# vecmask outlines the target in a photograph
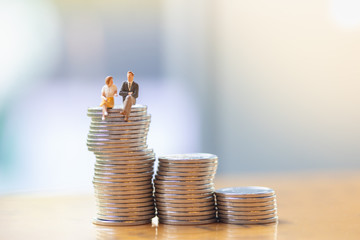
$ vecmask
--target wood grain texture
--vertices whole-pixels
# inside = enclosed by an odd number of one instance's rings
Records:
[[[92,224],[92,219],[95,214],[95,201],[92,195],[82,195],[62,196],[38,194],[34,195],[12,195],[0,196],[0,239],[142,239],[270,239],[328,239],[360,239],[360,171],[353,172],[323,173],[298,173],[232,176],[217,177],[215,181],[217,188],[236,186],[259,185],[273,188],[277,194],[279,224],[252,226],[242,226],[218,223],[198,226],[187,226],[157,225],[155,220],[153,224],[127,227],[105,227]]]

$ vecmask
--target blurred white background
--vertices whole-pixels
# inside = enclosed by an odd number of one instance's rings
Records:
[[[0,8],[0,193],[27,191],[92,191],[91,180],[95,156],[87,151],[86,140],[90,120],[86,115],[87,107],[100,104],[100,91],[108,74],[113,76],[118,87],[126,78],[126,71],[132,70],[141,89],[138,103],[147,105],[152,118],[148,142],[158,155],[170,153],[209,152],[219,155],[218,175],[260,172],[275,173],[285,171],[315,171],[360,168],[359,128],[360,116],[360,2],[355,0],[269,1],[201,0],[197,1],[179,0],[130,1],[36,0],[31,1],[1,0]]]

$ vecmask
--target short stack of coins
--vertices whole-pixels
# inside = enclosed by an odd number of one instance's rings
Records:
[[[152,149],[148,149],[146,142],[151,116],[147,114],[147,106],[138,105],[132,106],[128,121],[124,121],[124,116],[120,114],[121,108],[116,106],[112,109],[108,109],[108,115],[105,120],[101,120],[102,114],[102,110],[100,107],[88,108],[88,115],[91,119],[90,131],[88,135],[87,144],[89,150],[95,154],[96,159],[93,183],[95,191],[95,196],[97,204],[97,214],[94,224],[115,226],[132,225],[137,225],[150,223],[155,214],[152,180],[155,157]]]
[[[162,156],[158,158],[159,162],[158,169],[154,179],[155,193],[155,199],[157,211],[157,215],[160,223],[178,225],[187,225],[206,224],[216,222],[216,214],[214,194],[214,186],[213,182],[217,167],[218,157],[212,154],[196,153],[198,154],[178,154]]]
[[[264,224],[276,222],[278,218],[277,216],[276,197],[274,190],[264,187],[251,186],[247,187],[243,187],[225,188],[217,190],[215,192],[216,197],[219,221],[224,223],[239,224]]]

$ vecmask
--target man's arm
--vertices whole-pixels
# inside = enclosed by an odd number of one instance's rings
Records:
[[[136,99],[138,96],[139,91],[139,87],[137,83],[135,83],[134,86],[134,90],[132,96]]]
[[[122,85],[121,89],[119,93],[120,96],[126,97],[128,95],[128,91],[126,89],[126,83],[125,81]]]

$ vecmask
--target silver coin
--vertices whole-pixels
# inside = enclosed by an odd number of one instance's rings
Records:
[[[147,147],[146,142],[131,142],[129,143],[120,143],[117,144],[113,143],[86,143],[87,147],[93,149],[102,149],[105,151],[112,151],[117,149],[121,149],[122,152],[125,148],[126,150],[141,149],[146,149]]]
[[[156,175],[156,179],[159,180],[179,181],[204,181],[208,180],[212,181],[213,177],[214,179],[214,175],[212,176],[165,176],[157,174]]]
[[[144,111],[148,110],[146,105],[134,104],[131,108],[131,112]],[[114,112],[118,112],[123,111],[123,106],[119,105],[114,105],[114,107],[113,108],[109,108],[108,111],[109,113]],[[98,106],[94,107],[90,107],[86,110],[88,110],[88,112],[97,112],[102,113],[102,107]]]
[[[153,173],[153,167],[151,166],[152,167],[147,167],[142,169],[140,168],[112,168],[106,167],[108,168],[100,167],[95,167],[94,172],[100,174],[109,173],[120,174],[124,174],[128,173],[129,174],[133,174],[145,172],[149,172],[152,171]]]
[[[124,115],[120,114],[120,110],[119,112],[112,112],[106,117],[106,121],[107,120],[114,118],[119,119],[123,119],[124,117]],[[147,115],[147,111],[138,111],[136,112],[132,112],[129,114],[129,118],[132,117],[138,117],[145,116]],[[102,112],[89,112],[88,111],[87,116],[93,119],[101,118],[102,116]]]
[[[108,226],[132,226],[139,225],[150,224],[152,220],[151,219],[147,220],[137,221],[113,221],[97,219],[95,219],[94,218],[93,223],[97,225]]]
[[[147,109],[142,109],[140,110],[135,110],[137,111],[131,110],[132,111],[128,114],[131,116],[132,114],[133,116],[140,115],[146,115],[147,113]],[[117,109],[109,108],[108,111],[108,113],[112,113],[107,116],[108,117],[116,115],[123,116],[125,116],[119,113],[123,110],[121,109]],[[94,115],[99,116],[97,115],[102,115],[102,110],[100,111],[95,110],[89,111],[88,109],[87,115]]]
[[[155,209],[150,207],[146,207],[149,208],[148,210],[139,208],[131,208],[131,210],[127,209],[123,209],[123,211],[117,211],[119,210],[111,211],[114,209],[110,209],[104,208],[98,209],[97,213],[101,215],[120,216],[130,216],[134,215],[135,216],[140,215],[144,215],[155,214]]]
[[[272,214],[276,214],[277,212],[276,207],[275,209],[259,211],[234,211],[220,210],[220,209],[218,210],[219,214],[226,216],[227,215],[232,215],[249,216],[256,216]]]
[[[142,161],[146,162],[146,161],[150,162],[150,161],[154,162],[155,161],[154,154],[152,153],[144,155],[126,156],[97,156],[96,159],[100,161],[106,161],[123,162],[127,164],[131,164],[134,161]]]
[[[120,138],[116,139],[98,138],[89,138],[87,139],[87,143],[94,143],[111,144],[124,144],[136,142],[146,142],[146,137],[141,137],[139,138]]]
[[[208,207],[210,206],[215,207],[215,203],[212,201],[201,201],[193,202],[187,203],[189,202],[173,203],[164,201],[158,200],[160,199],[155,199],[156,206],[160,208],[163,207],[181,208],[198,207]]]
[[[92,122],[106,123],[119,122],[124,122],[124,120],[125,116],[117,117],[112,116],[107,118],[104,120],[102,120],[102,115],[98,115],[94,117],[94,114],[91,120],[92,120]],[[141,116],[129,116],[128,118],[128,122],[136,121],[140,121],[147,120],[151,119],[151,115],[143,115]]]
[[[130,157],[141,156],[145,156],[153,153],[153,149],[146,149],[144,150],[139,151],[125,152],[101,152],[95,153],[95,155],[97,158],[100,157],[104,158],[107,157]]]
[[[118,122],[120,121],[114,122],[97,122],[92,120],[89,126],[101,128],[106,128],[121,127],[134,126],[149,125],[151,121],[150,119],[146,119],[148,120],[132,121],[124,121]]]
[[[151,122],[150,117],[149,119],[137,121],[128,121],[108,122],[103,121],[99,122],[94,121],[92,120],[90,124],[90,126],[97,127],[119,127],[130,126],[147,125]]]
[[[109,113],[106,117],[104,121],[104,122],[108,122],[114,119],[114,120],[119,121],[124,121],[125,116],[121,114],[119,113],[121,112],[117,112],[113,113]],[[138,112],[134,112],[129,114],[129,118],[127,119],[133,118],[144,117],[149,116],[146,111],[140,111]],[[92,119],[92,120],[101,121],[102,121],[102,113],[89,113],[86,115]]]
[[[176,162],[181,163],[201,163],[216,162],[218,158],[216,155],[205,153],[194,153],[190,154],[173,154],[169,155],[159,156],[159,162],[168,162],[172,163]]]
[[[152,149],[146,149],[146,150],[138,152],[134,152],[134,155],[126,155],[122,153],[114,154],[110,154],[98,155],[95,157],[99,160],[123,160],[121,161],[129,160],[129,161],[146,159],[150,159],[150,158],[154,160],[155,159],[155,155]]]
[[[138,141],[138,142],[118,143],[88,143],[86,144],[88,148],[93,148],[100,149],[107,152],[109,151],[113,151],[119,149],[123,152],[126,150],[129,151],[137,151],[133,149],[140,149],[142,150],[147,148],[147,146],[146,141]]]
[[[170,168],[174,169],[179,168],[192,168],[190,169],[197,168],[195,169],[201,168],[205,169],[210,168],[216,168],[217,166],[217,162],[211,163],[177,163],[173,163],[159,162],[159,167],[166,168]]]
[[[159,217],[159,223],[167,224],[172,225],[200,225],[213,223],[217,222],[217,218],[205,220],[191,220],[187,221],[181,220],[172,220],[160,219]]]
[[[116,164],[116,162],[106,162],[112,164],[104,164],[106,163],[101,161],[100,163],[96,162],[98,163],[96,164],[103,164],[103,166],[96,166],[96,168],[100,168],[104,170],[104,171],[107,169],[117,170],[121,170],[134,169],[134,172],[137,168],[140,172],[146,170],[144,169],[149,169],[153,168],[152,162],[148,162],[142,163],[139,161],[138,161],[133,164],[128,164],[121,162],[118,163],[120,164]],[[143,163],[143,168],[141,168],[141,167]]]
[[[105,118],[118,117],[123,117],[124,115],[119,112],[123,111],[119,109],[119,110],[108,109],[108,113],[109,113],[107,117]],[[140,116],[147,115],[147,110],[145,109],[137,111],[130,110],[132,111],[129,114],[129,116]],[[88,111],[86,115],[92,118],[95,117],[102,116],[102,111]]]
[[[114,131],[108,130],[102,130],[100,129],[96,130],[89,129],[89,131],[88,135],[92,135],[89,137],[93,137],[94,138],[98,136],[96,135],[105,135],[102,137],[109,137],[107,138],[117,137],[115,138],[121,137],[125,137],[130,138],[134,136],[137,137],[143,135],[147,135],[149,128],[143,128],[139,129],[127,129]]]
[[[142,129],[138,130],[129,130],[117,131],[114,133],[113,131],[93,132],[88,133],[87,138],[90,139],[97,139],[101,138],[106,139],[117,139],[126,138],[130,139],[133,138],[137,138],[146,137],[149,130],[150,129]]]
[[[149,130],[150,129],[135,129],[133,130],[114,131],[102,130],[89,130],[89,132],[87,136],[88,139],[98,139],[100,138],[109,139],[132,138],[136,138],[147,137]]]
[[[154,205],[149,206],[136,207],[128,208],[121,208],[103,207],[98,207],[98,211],[101,212],[105,212],[122,213],[126,214],[128,213],[135,212],[152,211],[155,209]]]
[[[274,205],[263,206],[257,207],[238,207],[232,206],[218,205],[218,209],[224,211],[237,211],[242,212],[263,211],[276,209],[276,204]]]
[[[143,121],[139,121],[127,122],[117,123],[117,122],[110,124],[111,123],[105,124],[100,124],[96,122],[91,122],[90,125],[90,129],[109,130],[121,131],[125,130],[129,130],[140,129],[149,128],[151,120],[145,120]]]
[[[137,181],[125,182],[127,181],[121,182],[113,182],[107,181],[93,180],[93,184],[96,186],[122,186],[127,187],[127,186],[131,187],[139,185],[147,185],[151,186],[151,181]]]
[[[124,212],[120,212],[116,211],[116,212],[111,211],[103,210],[98,209],[97,214],[99,216],[121,216],[125,217],[130,216],[147,216],[153,214],[154,216],[155,212],[155,209],[153,208],[154,209],[144,210],[130,211]]]
[[[169,194],[183,194],[187,195],[198,194],[204,194],[209,193],[213,194],[214,193],[214,189],[200,189],[196,190],[190,189],[192,190],[175,190],[171,189],[155,188],[156,193]]]
[[[129,185],[131,186],[126,185],[122,185],[118,186],[119,185],[111,186],[101,184],[99,185],[94,185],[94,189],[96,190],[109,191],[125,191],[138,190],[153,189],[151,182],[148,183],[139,185]]]
[[[119,183],[122,184],[137,185],[136,182],[141,182],[144,184],[148,184],[149,180],[150,182],[152,178],[152,176],[147,176],[145,177],[140,177],[134,178],[136,177],[130,178],[107,178],[93,177],[93,181],[110,183],[111,184],[115,183],[115,184]],[[129,182],[130,181],[132,182]]]
[[[95,152],[95,155],[97,152],[108,153],[128,153],[136,151],[142,151],[146,149],[147,149],[147,145],[143,145],[130,147],[121,147],[121,145],[117,146],[109,147],[104,146],[88,147],[88,150],[91,151]]]
[[[201,202],[206,203],[204,202],[211,203],[213,202],[215,206],[215,202],[213,196],[206,197],[200,198],[167,198],[169,197],[164,198],[156,196],[156,202],[160,202],[175,203],[185,204],[188,203],[197,203]]]
[[[153,175],[153,171],[143,172],[139,173],[117,173],[103,172],[95,171],[94,176],[101,178],[106,178],[113,179],[113,178],[117,179],[121,179],[125,178],[130,179],[135,178],[139,178],[151,176]]]
[[[138,199],[135,198],[130,200],[126,199],[105,199],[95,198],[96,202],[101,203],[129,203],[127,202],[131,201],[131,203],[140,203],[149,202],[153,201],[153,197],[152,196],[150,197],[146,197]]]
[[[215,206],[214,205],[204,206],[192,207],[194,206],[184,207],[173,207],[161,206],[157,205],[156,207],[158,211],[163,211],[180,212],[193,212],[200,211],[200,212],[204,211],[215,210]]]
[[[218,213],[219,218],[225,219],[229,219],[246,220],[255,220],[264,219],[273,218],[277,216],[277,214],[275,213],[264,215],[234,215]]]
[[[86,144],[88,148],[96,148],[103,149],[106,151],[111,151],[115,149],[130,149],[131,152],[131,149],[142,147],[141,148],[147,147],[147,142],[145,141],[134,141],[132,142],[123,143],[107,142],[87,142]]]
[[[149,124],[144,124],[142,125],[136,125],[117,127],[108,127],[94,126],[90,125],[90,131],[95,131],[102,132],[100,131],[106,132],[104,131],[110,132],[114,132],[115,135],[115,131],[132,130],[145,130],[149,128]]]
[[[156,184],[160,184],[167,185],[170,187],[173,185],[184,185],[188,186],[199,185],[204,185],[213,183],[212,179],[202,180],[186,180],[182,181],[174,180],[163,180],[155,178],[154,183]]]
[[[215,209],[210,210],[206,211],[188,211],[190,212],[182,211],[183,212],[177,211],[173,211],[159,210],[158,208],[158,215],[161,216],[182,216],[186,217],[199,216],[209,216],[209,214],[212,218],[214,216],[216,212]]]
[[[135,161],[142,161],[147,162],[145,161],[151,162],[149,161],[155,162],[154,153],[150,153],[148,154],[143,155],[125,156],[112,156],[100,155],[95,158],[99,161],[110,161],[119,162],[123,162],[127,164],[130,164]]]
[[[251,186],[247,186],[249,187],[242,187],[224,188],[216,190],[216,195],[218,196],[231,197],[267,197],[275,195],[275,191],[272,189],[265,187]]]
[[[119,195],[112,195],[99,193],[95,193],[95,197],[97,197],[100,201],[101,199],[108,200],[128,200],[144,198],[151,197],[154,195],[151,193],[143,194],[125,195],[117,194]]]
[[[141,207],[154,206],[154,202],[153,201],[149,201],[147,202],[125,203],[98,203],[97,201],[97,206],[105,208],[105,207],[116,208],[128,208]]]
[[[93,179],[94,181],[101,182],[118,183],[125,183],[144,182],[142,183],[146,182],[151,181],[152,177],[152,176],[141,177],[123,178],[116,178],[102,177],[94,176]]]
[[[118,173],[100,172],[95,172],[94,175],[95,178],[101,178],[106,180],[121,179],[121,180],[130,179],[127,181],[132,181],[132,179],[139,179],[141,178],[148,179],[148,177],[152,177],[153,175],[153,171],[148,171],[150,172],[134,173]]]
[[[248,207],[250,206],[252,207],[257,206],[255,207],[263,206],[267,206],[276,204],[276,200],[265,202],[239,202],[223,201],[219,199],[217,199],[217,202],[218,206],[223,206],[221,205],[228,206],[244,207]]]
[[[202,215],[184,216],[178,216],[164,215],[158,214],[159,219],[166,220],[176,220],[183,221],[200,220],[206,220],[216,218],[216,214],[214,210],[213,212],[208,214],[209,215]]]
[[[116,161],[97,161],[96,164],[96,168],[106,169],[119,170],[125,169],[123,170],[130,169],[137,169],[144,170],[150,168],[150,169],[153,168],[153,162],[149,161],[134,161],[134,163],[131,163],[119,161],[115,162]]]
[[[95,147],[98,146],[102,146],[106,147],[107,146],[118,145],[121,147],[125,147],[125,146],[129,147],[138,146],[143,146],[147,144],[147,140],[145,139],[133,139],[128,141],[118,140],[110,140],[102,141],[104,140],[99,141],[97,140],[93,141],[87,140],[86,144],[89,146]]]
[[[157,175],[161,176],[170,177],[192,177],[196,176],[201,177],[206,176],[206,177],[210,176],[214,177],[215,175],[215,171],[207,172],[179,172],[171,171],[173,172],[167,171],[159,171],[158,169],[157,174]]]
[[[155,197],[157,198],[166,199],[170,198],[171,199],[201,199],[209,197],[213,197],[213,193],[209,192],[211,193],[195,194],[170,194],[155,192]]]
[[[178,191],[185,190],[189,190],[189,191],[193,190],[212,189],[214,188],[214,184],[213,183],[207,184],[193,185],[195,184],[181,185],[170,185],[165,182],[165,183],[158,180],[155,180],[154,183],[155,188],[158,189],[163,189],[180,190]]]
[[[189,172],[198,174],[207,173],[211,173],[216,172],[216,167],[202,168],[181,168],[169,167],[165,167],[159,166],[157,170],[158,172],[162,172],[167,173],[167,172],[184,173],[189,173]],[[205,174],[207,175],[209,174]]]
[[[241,203],[252,203],[267,202],[275,200],[275,196],[264,197],[260,197],[256,198],[257,197],[252,198],[248,197],[249,198],[236,198],[224,197],[216,195],[218,201],[225,202],[231,202],[236,203],[234,202]]]
[[[92,148],[93,152],[97,159],[99,159],[98,156],[106,156],[111,157],[109,156],[114,156],[121,157],[119,155],[126,156],[126,157],[133,156],[143,156],[145,151],[149,149],[145,146],[146,147],[140,146],[142,147],[123,148],[114,148],[110,149],[98,148]],[[119,154],[118,155],[114,155],[117,154]],[[105,160],[103,159],[101,159],[101,160]]]
[[[155,208],[148,210],[143,210],[133,211],[135,210],[124,212],[116,212],[110,211],[98,210],[97,214],[99,217],[102,216],[143,216],[155,215]]]
[[[148,189],[138,190],[129,191],[113,190],[100,190],[102,189],[95,190],[95,195],[103,194],[104,195],[120,195],[125,196],[138,194],[139,195],[143,194],[144,195],[149,195],[153,193],[153,190],[150,188],[146,188]]]
[[[277,222],[278,218],[276,217],[267,219],[253,220],[243,220],[231,219],[227,219],[219,218],[219,221],[224,223],[237,224],[245,225],[260,224],[264,224],[273,223]]]
[[[156,214],[148,214],[150,215],[136,216],[113,216],[97,215],[98,220],[99,219],[106,220],[114,220],[131,221],[144,220],[151,219],[156,216],[154,215]]]

